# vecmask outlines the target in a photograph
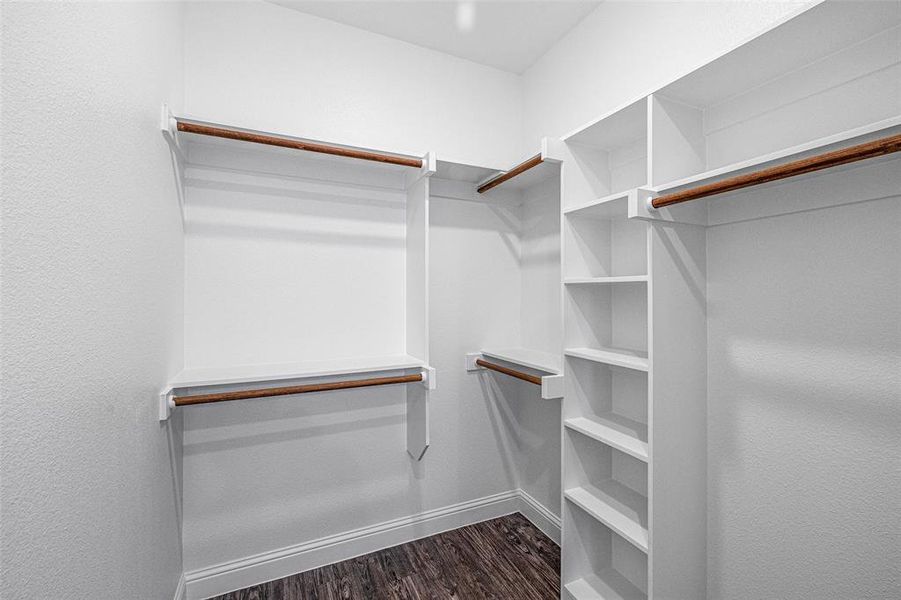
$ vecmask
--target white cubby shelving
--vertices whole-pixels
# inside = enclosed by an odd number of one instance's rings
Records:
[[[825,171],[659,209],[648,208],[650,198],[901,133],[901,9],[889,2],[864,12],[852,3],[824,2],[810,6],[698,69],[596,119],[563,138],[565,152],[561,222],[564,309],[563,496],[562,572],[564,596],[573,599],[697,598],[706,596],[706,227],[883,197],[897,189],[901,160],[893,156],[848,165],[828,175]],[[736,194],[754,194],[753,200],[737,202]],[[818,193],[839,186],[848,194]]]
[[[427,391],[436,383],[428,352],[428,239],[429,182],[437,167],[434,155],[412,156],[307,139],[173,114],[163,107],[161,129],[173,152],[185,230],[185,358],[183,371],[168,383],[161,396],[320,384],[421,372],[427,385],[397,386],[407,403],[407,452],[419,460],[429,445]],[[169,416],[161,399],[160,418]]]

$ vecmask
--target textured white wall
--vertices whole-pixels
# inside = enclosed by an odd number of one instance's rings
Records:
[[[701,2],[677,2],[609,1],[603,3],[556,44],[523,75],[524,151],[534,150],[542,136],[562,136],[613,109],[638,98],[708,62],[725,51],[738,45],[809,3],[784,1],[774,2],[723,1]]]
[[[186,51],[186,111],[203,118],[342,143],[418,154],[436,150],[440,159],[503,168],[518,161],[522,117],[520,77],[516,75],[265,2],[248,1],[219,3],[197,2],[188,7]]]
[[[180,101],[182,10],[174,3],[68,4],[4,3],[2,9],[2,396],[0,442],[2,525],[2,598],[172,599],[181,570],[177,490],[179,437],[157,421],[157,393],[170,374],[182,365],[182,234],[168,149],[158,131],[159,103]]]
[[[708,559],[709,597],[742,600],[785,598],[804,600],[888,599],[901,597],[901,452],[898,441],[901,418],[901,273],[897,259],[901,252],[901,197],[880,200],[708,229]]]

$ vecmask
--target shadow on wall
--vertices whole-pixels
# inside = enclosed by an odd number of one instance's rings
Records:
[[[270,444],[392,426],[403,426],[406,416],[406,389],[368,388],[364,394],[357,390],[334,391],[228,403],[205,406],[186,407],[186,411],[195,411],[186,418],[184,452],[186,456],[225,451]]]

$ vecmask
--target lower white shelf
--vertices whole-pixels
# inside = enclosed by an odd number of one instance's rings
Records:
[[[643,424],[608,412],[604,417],[600,416],[594,418],[578,417],[565,420],[564,425],[570,428],[645,462],[649,460],[647,437],[647,426]]]
[[[566,584],[565,589],[573,600],[647,600],[647,596],[613,568],[606,568],[596,574],[591,574]]]
[[[582,348],[569,348],[565,350],[564,354],[568,356],[616,366],[647,372],[649,369],[648,354],[645,352],[616,348]]]
[[[565,490],[564,497],[647,554],[649,539],[647,525],[647,498],[614,480],[609,479],[602,482],[603,489],[590,485],[586,485]]]

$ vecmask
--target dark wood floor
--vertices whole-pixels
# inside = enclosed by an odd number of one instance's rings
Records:
[[[468,600],[487,599],[510,600],[558,600],[559,594],[560,548],[520,514],[514,514],[437,535],[217,597],[212,600]]]

